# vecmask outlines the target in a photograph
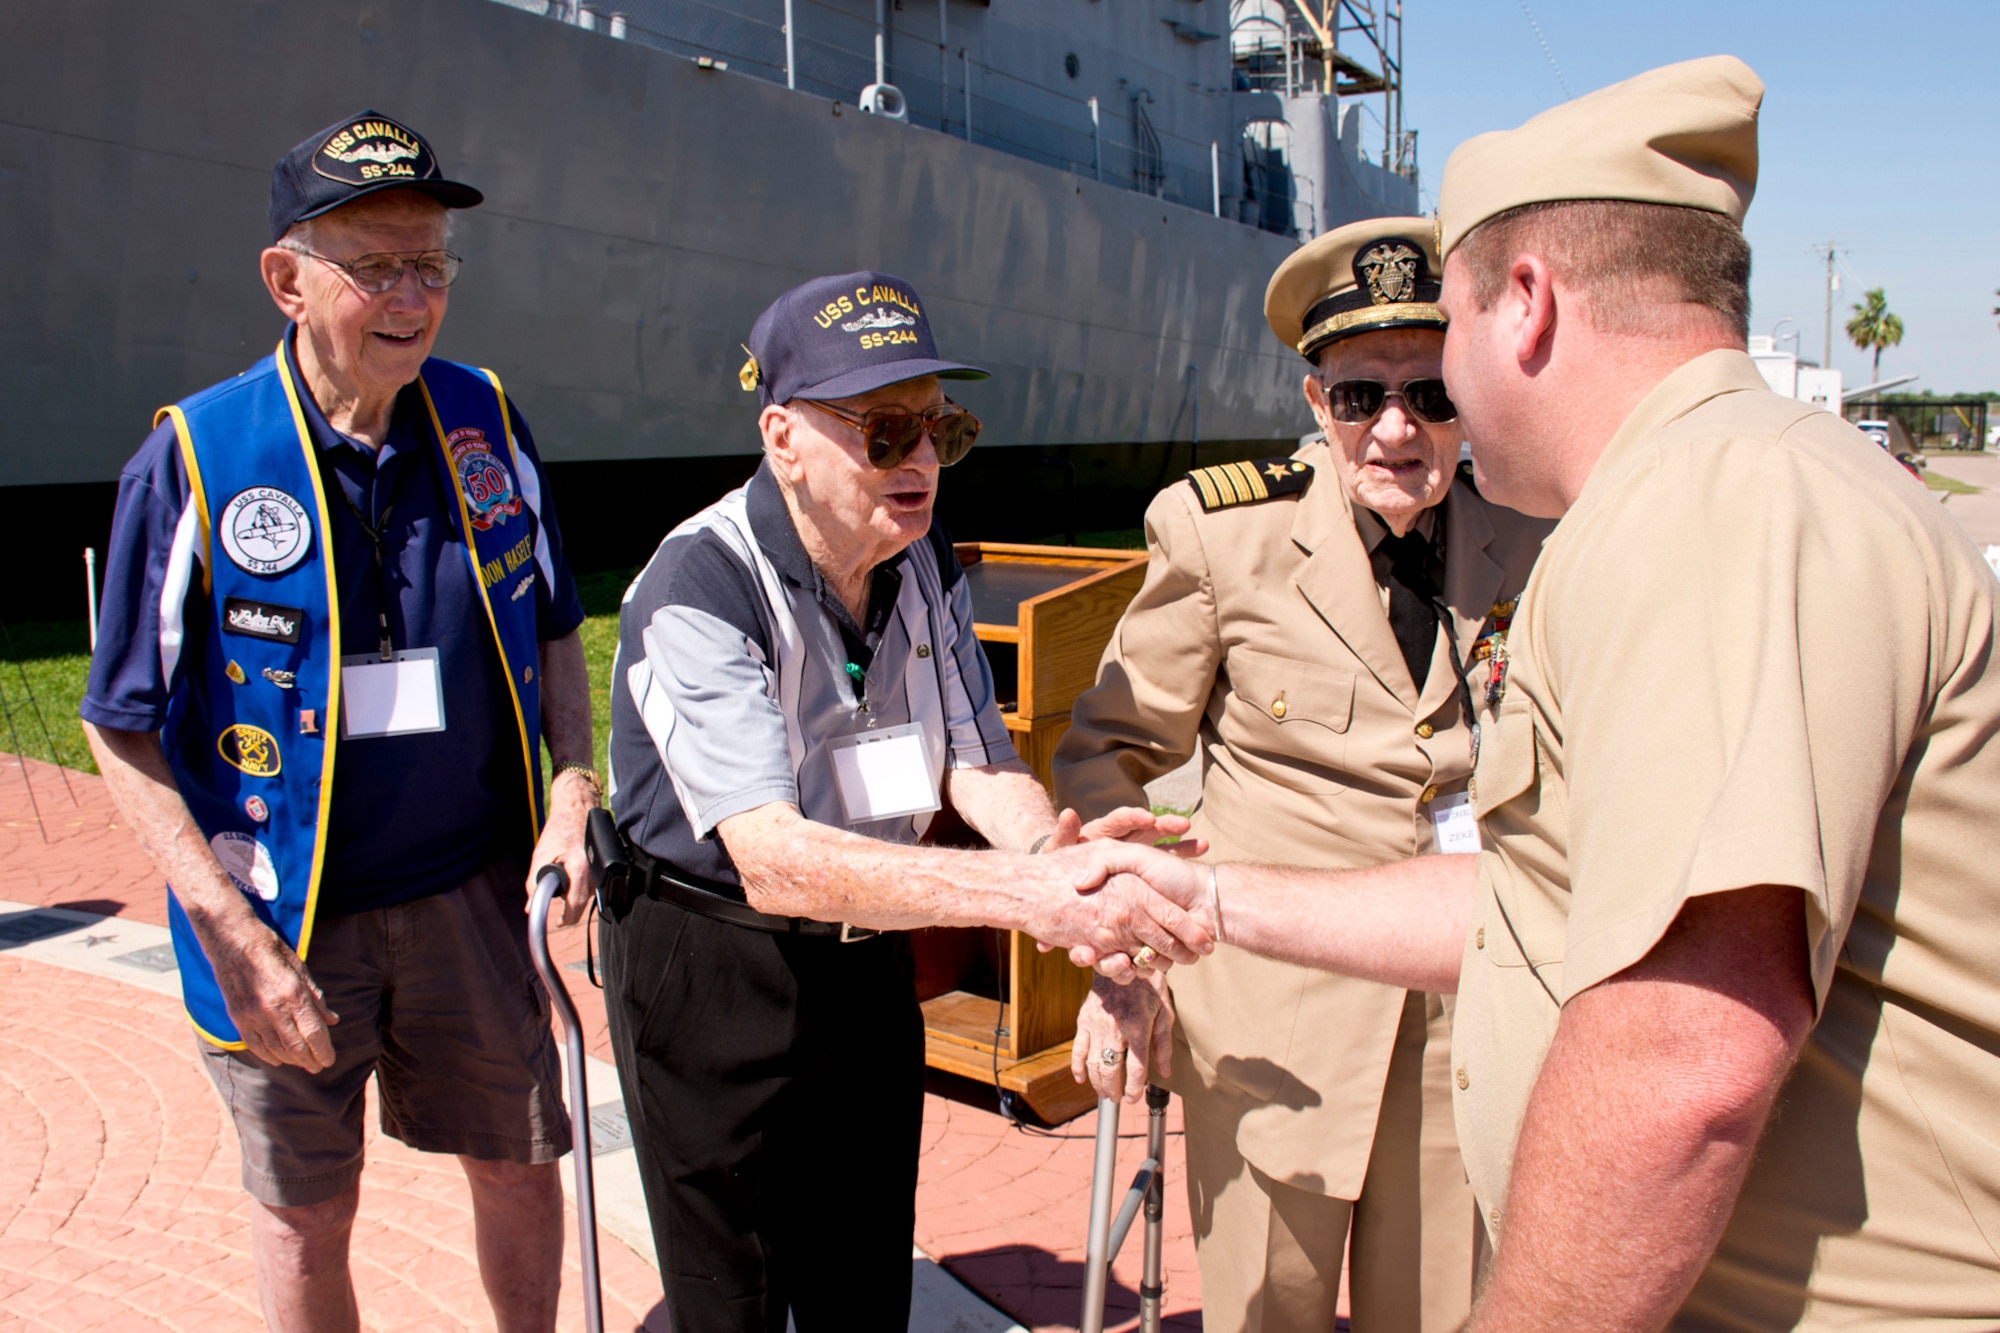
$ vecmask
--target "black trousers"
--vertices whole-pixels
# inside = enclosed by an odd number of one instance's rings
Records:
[[[609,1024],[673,1326],[678,1333],[783,1333],[789,1311],[800,1333],[826,1329],[904,1330],[909,1324],[915,1191],[923,1105],[924,1040],[907,935],[893,934],[847,944],[831,938],[773,935],[699,916],[670,903],[640,897],[619,922],[604,921],[601,936]]]

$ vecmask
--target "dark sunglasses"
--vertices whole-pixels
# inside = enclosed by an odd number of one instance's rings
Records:
[[[1325,385],[1330,414],[1338,422],[1357,425],[1371,420],[1382,410],[1391,393],[1401,398],[1410,414],[1420,421],[1437,424],[1454,421],[1458,411],[1448,395],[1444,380],[1437,378],[1411,379],[1393,388],[1376,380],[1360,379],[1344,380]]]
[[[894,409],[877,410],[865,416],[850,413],[823,402],[801,399],[805,404],[857,428],[863,434],[867,459],[875,468],[886,471],[901,465],[917,448],[926,432],[931,436],[940,467],[949,467],[964,457],[976,441],[981,428],[979,419],[964,408],[949,401],[917,413]]]

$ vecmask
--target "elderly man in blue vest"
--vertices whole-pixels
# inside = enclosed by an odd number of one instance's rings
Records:
[[[274,353],[236,377],[166,408],[121,478],[97,649],[81,716],[112,795],[171,887],[170,918],[188,1012],[205,1065],[239,1130],[260,1299],[272,1328],[346,1331],[359,1325],[347,1251],[359,1196],[364,1085],[377,1076],[383,1131],[421,1150],[458,1155],[470,1184],[482,1278],[501,1330],[553,1329],[563,1241],[556,1160],[571,1144],[545,1002],[528,957],[524,908],[528,867],[560,860],[572,875],[567,921],[583,906],[582,822],[598,799],[579,605],[533,444],[495,375],[429,357],[460,262],[447,248],[447,209],[477,206],[480,193],[446,178],[426,140],[372,110],[329,127],[299,145],[274,167],[263,281],[290,323]],[[540,752],[545,741],[556,773],[544,800]]]

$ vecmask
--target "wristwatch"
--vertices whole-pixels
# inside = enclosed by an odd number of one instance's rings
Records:
[[[564,762],[553,765],[551,783],[565,773],[577,773],[588,781],[595,792],[601,793],[603,789],[602,783],[593,767],[582,762]]]

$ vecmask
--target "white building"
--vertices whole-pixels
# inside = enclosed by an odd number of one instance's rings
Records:
[[[1823,409],[1839,415],[1841,411],[1842,378],[1840,370],[1820,367],[1810,362],[1801,362],[1795,353],[1778,350],[1772,337],[1752,335],[1749,339],[1749,353],[1773,391],[1786,397],[1810,402]]]

